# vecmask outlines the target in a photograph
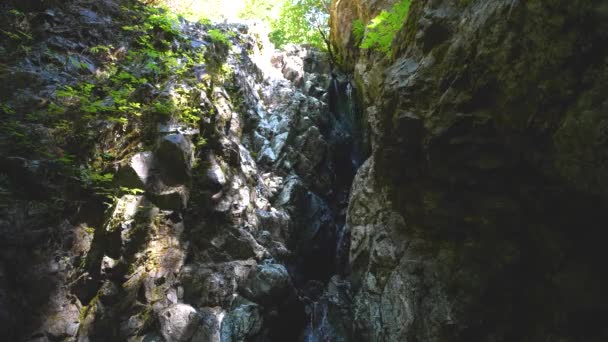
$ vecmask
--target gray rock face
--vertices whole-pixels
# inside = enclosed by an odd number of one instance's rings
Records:
[[[354,329],[368,339],[376,341],[408,340],[413,333],[422,340],[436,340],[442,336],[442,331],[450,329],[454,323],[454,307],[448,296],[440,275],[442,268],[441,262],[425,251],[430,245],[422,240],[410,237],[412,232],[401,215],[386,206],[389,201],[386,192],[375,179],[374,161],[370,159],[361,167],[353,184],[347,223],[351,236],[350,260],[353,271],[352,287],[355,294],[353,301]],[[421,292],[428,293],[426,297],[418,297]]]
[[[260,309],[258,305],[242,298],[237,298],[235,303],[222,322],[221,331],[221,342],[231,342],[244,341],[256,335],[262,329],[262,319]]]
[[[606,19],[607,12],[593,3],[566,4],[537,1],[412,1],[408,18],[392,43],[392,59],[370,51],[360,54],[352,44],[350,25],[356,19],[368,20],[382,2],[362,3],[355,1],[333,1],[332,26],[335,42],[354,74],[364,107],[373,154],[354,181],[347,220],[351,235],[351,261],[355,334],[368,341],[497,341],[553,339],[563,341],[599,341],[606,337],[605,329],[593,323],[573,323],[572,317],[606,315],[608,307],[595,305],[588,298],[606,302],[605,292],[582,283],[606,283],[594,270],[601,268],[590,249],[600,248],[595,241],[606,236],[589,217],[605,226],[606,198],[604,144],[594,128],[606,122],[603,100],[599,94],[606,88],[604,77],[606,52],[597,45],[606,43],[608,35],[574,23],[589,20],[597,24]],[[586,51],[585,57],[572,58],[574,51]],[[580,279],[565,286],[564,279]],[[585,265],[584,270],[574,271],[575,265]],[[584,287],[587,299],[578,296]],[[585,75],[585,87],[577,75]],[[584,138],[573,132],[587,132]]]
[[[342,57],[346,67],[352,69],[356,59],[360,54],[355,41],[356,39],[352,33],[355,20],[359,20],[363,23],[366,24],[383,10],[389,9],[394,4],[400,0],[374,0],[370,1],[362,0],[355,0],[343,1],[335,0],[331,1],[330,12],[330,22],[331,36],[340,55]]]
[[[274,301],[279,301],[286,296],[291,285],[290,282],[290,278],[286,268],[280,264],[271,264],[267,263],[258,265],[256,269],[250,273],[249,279],[244,283],[242,291],[245,297],[249,298],[254,301],[262,303],[266,303]]]
[[[116,177],[118,185],[131,188],[145,189],[152,171],[155,167],[155,162],[153,152],[148,151],[135,154],[130,160],[127,165],[122,166]]]
[[[200,306],[225,306],[230,304],[232,300],[232,296],[237,290],[239,286],[244,284],[252,271],[256,266],[256,262],[252,260],[248,261],[238,261],[223,263],[211,264],[203,267],[192,265],[186,265],[181,273],[183,283],[185,287],[185,291],[184,296],[186,300]]]
[[[309,340],[318,341],[329,341],[344,342],[353,340],[352,332],[353,330],[353,323],[352,319],[347,319],[352,317],[350,292],[348,282],[343,280],[338,276],[334,276],[330,280],[322,297],[311,306],[307,308],[311,316],[311,320],[310,325],[306,327],[305,335]]]
[[[156,157],[161,167],[161,172],[163,177],[163,181],[168,185],[184,184],[188,181],[191,175],[191,170],[194,150],[191,142],[189,138],[182,134],[170,134],[165,136],[161,139],[156,153]]]
[[[230,66],[230,75],[216,75],[210,62],[135,89],[129,102],[147,104],[196,87],[184,100],[203,113],[197,126],[172,118],[158,125],[130,116],[127,124],[108,121],[105,111],[62,144],[64,123],[51,116],[36,121],[35,116],[57,99],[58,86],[95,83],[94,94],[105,84],[93,76],[106,72],[109,61],[123,61],[139,36],[120,28],[134,24],[129,1],[3,1],[0,13],[0,93],[2,120],[0,127],[0,338],[9,341],[317,341],[607,341],[608,299],[604,255],[608,217],[607,82],[608,11],[604,1],[412,0],[408,18],[394,39],[390,55],[357,49],[351,30],[356,18],[365,23],[398,0],[337,0],[332,2],[332,39],[337,52],[354,75],[345,82],[331,75],[325,56],[304,47],[292,47],[268,59],[255,38],[267,35],[237,24],[202,25],[179,19],[170,35],[157,27],[151,30],[167,48],[195,55]],[[331,112],[333,92],[342,82],[354,87],[365,114],[364,138],[374,152],[354,181],[344,231],[340,213],[347,196],[345,170],[351,167],[347,153],[350,136]],[[95,193],[97,175],[119,168],[115,185],[146,190],[137,196],[121,194],[112,202]],[[349,244],[334,242],[350,237],[348,279],[335,278],[334,251]],[[232,46],[219,48],[208,37],[211,28],[225,32]],[[113,46],[107,54],[93,54],[94,45]],[[151,70],[125,70],[140,80]],[[68,116],[82,114],[75,104],[69,108]],[[27,13],[11,12],[8,2]],[[36,141],[41,150],[27,148]]]
[[[18,330],[0,324],[0,333],[10,340],[40,336],[40,340],[91,341],[196,341],[299,340],[307,320],[301,289],[311,279],[316,297],[320,296],[333,264],[335,224],[332,217],[336,171],[332,138],[341,129],[329,109],[326,92],[332,79],[325,54],[306,47],[292,47],[270,62],[268,53],[262,53],[256,37],[266,37],[267,33],[253,33],[239,25],[213,25],[230,37],[232,48],[215,49],[208,35],[211,27],[179,19],[170,35],[158,27],[150,31],[162,42],[195,58],[205,50],[207,64],[136,86],[128,101],[157,109],[176,94],[193,109],[201,110],[200,124],[180,122],[181,113],[166,113],[166,122],[155,122],[162,113],[129,113],[128,123],[107,120],[106,112],[60,147],[53,141],[61,139],[61,126],[24,126],[52,150],[42,158],[15,156],[0,130],[0,178],[0,270],[0,315]],[[104,70],[110,61],[126,61],[128,51],[136,46],[137,35],[123,29],[143,10],[111,0],[105,0],[92,5],[81,0],[49,4],[49,11],[33,14],[0,13],[0,17],[36,27],[31,58],[21,58],[0,71],[0,112],[32,113],[56,100],[57,85],[95,83],[93,93],[106,91],[102,80],[92,79],[92,74]],[[142,80],[150,71],[122,65],[117,69]],[[219,75],[210,61],[226,63],[235,75]],[[22,190],[20,197],[4,206],[5,191]],[[77,153],[73,174],[64,171],[73,153]],[[14,86],[18,89],[5,108],[4,101]],[[109,51],[94,51],[92,44],[111,47]],[[115,108],[109,95],[101,104]],[[16,310],[31,305],[37,310]],[[107,181],[112,170],[115,182]],[[311,254],[317,261],[304,261]],[[28,284],[22,289],[16,289],[16,284]],[[80,176],[89,183],[80,185]]]
[[[200,312],[202,319],[201,324],[190,342],[221,342],[221,322],[226,313],[221,310],[216,308],[203,308]]]
[[[162,185],[158,185],[160,186],[153,187],[154,191],[149,197],[160,209],[166,210],[179,211],[184,209],[187,207],[189,198],[189,192],[188,188],[184,186],[166,187]]]
[[[201,322],[201,317],[197,311],[189,305],[181,304],[176,304],[163,310],[159,314],[160,330],[166,341],[185,342],[190,341],[198,329]]]

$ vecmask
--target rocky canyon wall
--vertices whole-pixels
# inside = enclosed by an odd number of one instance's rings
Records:
[[[294,46],[277,52],[268,45],[267,34],[254,24],[219,24],[191,22],[161,10],[142,6],[141,2],[108,0],[100,1],[28,1],[17,5],[0,4],[2,32],[22,32],[0,39],[0,99],[3,118],[0,139],[0,341],[224,341],[304,341],[324,289],[339,268],[336,242],[341,232],[353,170],[350,161],[351,139],[344,117],[330,110],[330,90],[345,87],[331,77],[328,60],[323,52]]]
[[[333,1],[332,36],[347,69],[354,70],[373,154],[358,173],[353,185],[347,223],[352,235],[350,255],[354,301],[355,335],[366,341],[603,341],[608,337],[605,323],[608,316],[603,245],[606,237],[608,184],[606,169],[608,106],[604,95],[608,89],[606,24],[608,5],[604,2],[574,1],[494,1],[412,0],[408,18],[393,41],[391,58],[357,48],[348,32],[355,18],[366,22],[375,10],[362,10],[359,1]]]

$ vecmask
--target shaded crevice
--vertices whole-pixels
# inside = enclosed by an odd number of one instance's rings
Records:
[[[268,322],[267,326],[271,333],[272,341],[317,341],[340,340],[347,338],[351,332],[343,328],[348,320],[336,321],[335,318],[346,313],[340,311],[346,308],[330,303],[327,299],[328,286],[340,293],[342,304],[348,302],[346,287],[341,289],[340,280],[349,273],[348,262],[348,252],[350,245],[350,234],[345,225],[350,188],[357,170],[366,156],[363,144],[361,125],[358,109],[355,104],[355,91],[347,77],[334,77],[327,92],[331,118],[331,123],[323,134],[330,144],[330,155],[326,163],[332,168],[333,180],[327,195],[321,197],[309,191],[303,196],[294,210],[297,215],[295,221],[301,224],[295,231],[303,232],[294,238],[295,244],[293,248],[295,255],[294,260],[288,266],[297,294],[297,299],[286,303],[279,311],[280,320]],[[305,236],[311,232],[310,225],[317,225],[312,236]]]

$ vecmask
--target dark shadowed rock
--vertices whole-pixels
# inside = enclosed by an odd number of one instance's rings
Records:
[[[286,268],[280,264],[262,263],[256,267],[256,269],[250,273],[249,278],[242,287],[243,295],[247,298],[256,302],[267,303],[273,301],[281,301],[287,294],[291,284],[289,275]]]
[[[198,306],[224,306],[231,302],[232,296],[240,285],[244,284],[250,273],[256,267],[256,262],[252,260],[247,261],[238,261],[205,265],[185,265],[182,271],[181,278],[184,285],[184,298],[189,302],[194,303]]]
[[[191,342],[220,342],[221,338],[221,321],[225,315],[224,311],[218,308],[203,308],[200,310],[201,318],[201,322],[199,327],[196,333],[192,338]]]
[[[606,329],[588,320],[573,317],[607,317],[608,306],[598,306],[579,296],[579,283],[607,284],[595,271],[601,268],[594,250],[601,247],[592,241],[605,240],[606,210],[608,195],[606,183],[606,138],[597,128],[606,124],[605,101],[599,94],[607,88],[605,83],[607,34],[591,28],[608,19],[607,6],[589,2],[499,1],[411,1],[408,17],[393,41],[390,58],[371,50],[358,50],[350,28],[356,19],[365,23],[396,1],[332,1],[332,38],[348,69],[353,69],[373,153],[354,181],[347,222],[352,236],[350,254],[354,295],[353,310],[356,334],[364,340],[379,341],[539,340],[549,338],[562,341],[605,340]],[[594,286],[586,286],[588,298],[607,303],[605,292]],[[585,270],[574,271],[566,264],[586,264]],[[562,282],[554,279],[579,279],[565,289]]]
[[[189,138],[182,134],[170,134],[163,137],[162,138],[156,151],[156,155],[164,182],[168,185],[174,185],[185,184],[190,180],[193,157],[193,146]]]
[[[149,196],[151,201],[162,210],[167,210],[178,211],[182,210],[186,208],[188,204],[189,195],[189,191],[186,187],[182,186],[169,187],[160,185],[160,186],[154,188],[154,190]]]
[[[221,342],[233,342],[244,341],[256,335],[261,330],[263,321],[260,310],[260,306],[241,297],[237,297],[234,302],[230,310],[222,322],[221,331]]]

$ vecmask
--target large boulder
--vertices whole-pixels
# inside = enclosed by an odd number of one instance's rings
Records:
[[[222,309],[215,307],[217,308],[202,308],[200,311],[201,317],[202,315],[201,324],[192,339],[191,342],[221,342],[221,323],[225,313]]]
[[[187,208],[190,194],[188,188],[184,186],[166,186],[163,184],[159,184],[152,187],[152,193],[148,195],[153,203],[162,210],[179,211]]]
[[[243,295],[251,300],[261,303],[275,303],[280,302],[287,295],[291,284],[289,275],[286,268],[280,264],[264,263],[259,265],[258,265],[254,271],[250,273],[249,278],[243,285],[242,288]]]
[[[155,167],[155,161],[153,153],[149,151],[141,152],[136,154],[124,165],[120,168],[115,178],[119,186],[131,188],[145,189],[152,171]]]
[[[158,315],[160,326],[160,330],[166,341],[177,342],[188,342],[193,337],[200,325],[201,321],[201,315],[191,306],[184,304],[175,304],[161,311]]]
[[[239,296],[235,301],[231,309],[222,322],[221,331],[221,342],[236,342],[245,341],[259,333],[262,327],[263,321],[261,313],[261,309],[258,305]]]
[[[221,167],[214,159],[210,163],[209,167],[206,172],[205,176],[208,183],[212,191],[219,191],[225,185],[227,181],[226,176]]]

